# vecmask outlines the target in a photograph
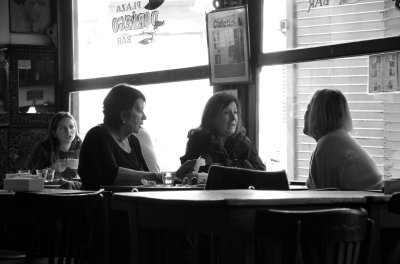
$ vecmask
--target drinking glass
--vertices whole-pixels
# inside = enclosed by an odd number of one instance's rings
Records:
[[[44,179],[45,181],[47,178],[48,169],[42,169],[40,170],[36,170],[36,175]]]
[[[47,176],[46,180],[48,181],[52,181],[54,180],[55,170],[55,169],[50,168],[49,170],[48,168]]]
[[[162,172],[162,180],[164,185],[168,186],[172,186],[173,184],[173,178],[174,180],[173,176],[171,172]]]

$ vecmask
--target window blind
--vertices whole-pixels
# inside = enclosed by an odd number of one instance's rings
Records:
[[[353,121],[354,130],[350,133],[368,152],[377,164],[379,171],[387,177],[400,177],[400,94],[368,94],[369,56],[356,57],[310,62],[298,64],[294,68],[294,109],[296,113],[294,118],[295,170],[296,180],[305,180],[308,176],[308,168],[311,155],[317,143],[311,138],[303,134],[304,120],[304,113],[311,98],[316,90],[326,88],[337,89],[343,92],[348,101]],[[295,47],[301,47],[331,44],[335,43],[400,35],[400,13],[396,10],[392,1],[380,1],[364,0],[356,3],[340,5],[331,0],[329,5],[319,6],[309,9],[311,1],[298,1],[294,10],[296,21],[293,28]]]

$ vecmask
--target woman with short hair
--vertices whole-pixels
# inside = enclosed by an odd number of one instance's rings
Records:
[[[370,155],[350,136],[349,132],[353,129],[351,116],[346,98],[339,90],[329,89],[323,89],[315,92],[307,108],[304,118],[304,126],[303,133],[317,140],[317,145],[311,157],[309,171],[309,176],[306,184],[310,189],[335,188],[342,190],[352,190],[375,189],[381,188],[383,177],[378,171],[377,167]]]
[[[103,123],[92,128],[88,131],[82,145],[78,172],[82,180],[83,185],[83,189],[99,189],[101,185],[141,185],[141,179],[160,181],[161,179],[158,174],[149,172],[148,168],[142,154],[140,144],[137,138],[131,133],[138,133],[143,122],[146,118],[144,108],[146,99],[142,92],[126,84],[121,84],[113,87],[103,101],[103,112],[104,116]]]
[[[134,134],[139,132],[146,117],[144,110],[146,100],[144,94],[132,86],[125,84],[120,84],[113,87],[104,99],[103,106],[103,112],[104,116],[103,123],[90,129],[86,135],[82,145],[79,163],[78,172],[83,184],[83,189],[95,190],[100,188],[101,185],[142,185],[141,179],[155,181],[161,184],[162,180],[161,172],[150,172],[143,156],[139,140]],[[176,174],[184,173],[194,167],[196,160],[189,161],[177,171]]]

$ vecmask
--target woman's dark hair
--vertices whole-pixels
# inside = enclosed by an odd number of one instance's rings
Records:
[[[215,121],[219,113],[221,113],[225,107],[227,107],[230,103],[235,102],[237,109],[238,113],[238,117],[236,129],[234,135],[244,132],[244,127],[243,129],[242,124],[241,105],[237,97],[232,94],[228,92],[218,92],[212,95],[206,104],[203,111],[200,128],[204,130],[208,131],[215,135],[216,131]]]
[[[331,131],[342,128],[348,131],[352,130],[352,121],[347,101],[341,91],[334,89],[323,89],[315,92],[309,105],[308,115],[306,123],[308,127],[306,133],[308,136],[312,137],[318,141],[322,136]]]
[[[105,98],[103,102],[103,111],[104,117],[103,121],[105,125],[109,126],[115,129],[119,129],[122,124],[121,113],[128,111],[132,108],[138,99],[142,99],[146,101],[145,97],[143,93],[132,86],[125,84],[118,84],[112,88]]]
[[[56,136],[56,132],[59,124],[62,119],[66,118],[70,118],[74,124],[76,128],[75,138],[74,139],[71,144],[70,150],[74,151],[78,151],[80,147],[81,143],[81,140],[77,133],[78,131],[76,122],[73,116],[68,112],[64,112],[60,111],[62,112],[57,112],[52,118],[50,121],[49,125],[47,138],[43,141],[47,141],[50,145],[51,151],[50,156],[50,160],[52,164],[58,160],[59,159],[60,147],[59,141]]]

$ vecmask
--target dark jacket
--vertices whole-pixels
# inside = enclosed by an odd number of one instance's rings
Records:
[[[220,146],[215,136],[209,132],[199,129],[194,129],[189,132],[185,155],[180,158],[182,164],[188,160],[200,158],[200,156],[206,160],[206,166],[200,168],[199,172],[208,172],[209,167],[213,164],[217,164],[230,167],[235,167],[259,170],[264,170],[267,168],[258,155],[257,151],[248,137],[243,134],[240,134],[229,137],[226,141],[224,146]]]

